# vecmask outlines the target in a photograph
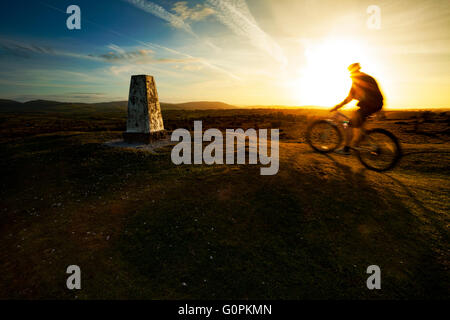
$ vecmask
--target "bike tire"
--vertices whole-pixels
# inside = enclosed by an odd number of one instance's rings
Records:
[[[392,143],[395,147],[394,155],[391,161],[387,165],[380,167],[382,168],[373,166],[366,161],[362,155],[361,151],[357,151],[357,155],[359,160],[367,169],[378,172],[382,172],[390,170],[394,168],[402,157],[402,151],[401,146],[396,136],[390,132],[384,129],[378,128],[372,129],[367,131],[364,140],[371,136],[370,135],[375,133],[384,135],[390,139]]]
[[[308,144],[309,144],[311,148],[320,153],[329,153],[333,151],[337,148],[339,147],[342,142],[342,134],[338,127],[338,126],[331,122],[326,120],[317,120],[313,122],[307,127],[306,134],[306,140]],[[326,149],[322,148],[321,147],[316,145],[312,138],[312,133],[314,129],[315,128],[319,126],[320,125],[324,125],[329,127],[329,129],[333,131],[337,136],[337,140],[336,144],[331,146]]]

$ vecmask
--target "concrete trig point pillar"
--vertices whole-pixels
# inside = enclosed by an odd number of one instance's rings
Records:
[[[149,143],[165,136],[164,128],[161,110],[155,83],[153,76],[145,75],[134,75],[131,78],[128,105],[127,130],[123,134],[124,140],[129,143]]]

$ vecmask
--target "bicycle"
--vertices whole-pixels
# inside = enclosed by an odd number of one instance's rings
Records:
[[[356,153],[359,160],[365,167],[371,170],[379,172],[386,171],[394,168],[402,156],[402,152],[400,144],[395,135],[385,129],[377,128],[366,130],[363,125],[361,128],[361,136],[357,145],[352,148]],[[314,150],[320,153],[330,153],[340,146],[343,140],[342,132],[346,130],[351,130],[349,118],[337,110],[334,115],[328,119],[322,119],[314,121],[308,126],[306,133],[306,141]]]

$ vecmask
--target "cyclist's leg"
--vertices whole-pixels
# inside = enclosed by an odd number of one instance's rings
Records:
[[[361,109],[357,110],[358,114],[358,119],[356,124],[355,122],[355,127],[358,128],[358,134],[359,134],[353,142],[352,146],[358,146],[358,145],[361,141],[363,139],[364,133],[363,134],[364,129],[364,125],[368,117],[378,112],[382,109],[383,105],[383,101],[372,101],[368,102],[359,102],[358,105]]]
[[[361,138],[361,134],[360,129],[362,126],[365,120],[364,112],[360,109],[357,109],[352,115],[349,125],[350,125],[347,131],[346,138],[346,148],[348,149],[353,146],[357,145],[357,144]]]

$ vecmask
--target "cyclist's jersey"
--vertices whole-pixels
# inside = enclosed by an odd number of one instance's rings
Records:
[[[367,74],[360,72],[351,74],[352,82],[352,86],[349,95],[354,99],[359,101],[358,105],[361,109],[365,109],[370,108],[373,112],[381,109],[383,105],[383,97],[381,92],[375,79]]]

